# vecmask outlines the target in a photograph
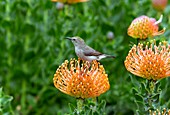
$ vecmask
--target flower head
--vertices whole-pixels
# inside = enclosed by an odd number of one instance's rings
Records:
[[[125,64],[126,69],[135,75],[148,79],[156,80],[164,78],[170,76],[170,45],[166,45],[168,44],[165,42],[160,42],[160,43],[157,47],[156,43],[154,44],[147,44],[144,48],[143,44],[141,44],[139,43],[137,47],[135,44],[129,52],[128,56],[126,57]]]
[[[150,18],[146,16],[142,15],[144,16],[141,16],[133,20],[131,24],[128,29],[128,35],[134,38],[146,39],[147,37],[151,37],[162,34],[164,33],[165,29],[164,29],[160,31],[158,31],[159,27],[158,26],[159,23],[161,23],[163,17],[162,14],[160,18],[157,22],[156,19],[152,18]]]
[[[156,10],[163,11],[165,8],[168,2],[168,0],[152,0],[152,5]]]
[[[94,60],[91,64],[91,68],[88,61],[85,61],[78,59],[79,60],[71,59],[70,62],[67,60],[57,69],[55,74],[54,75],[53,81],[56,88],[60,90],[60,91],[69,95],[74,96],[78,98],[87,98],[96,97],[105,92],[110,88],[110,86],[107,75],[105,72],[104,67],[98,62]]]
[[[71,4],[82,2],[87,2],[89,0],[50,0],[53,2],[59,2]]]

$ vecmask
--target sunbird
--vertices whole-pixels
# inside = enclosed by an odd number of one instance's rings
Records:
[[[85,44],[84,40],[81,38],[77,36],[73,37],[65,37],[70,40],[71,40],[75,47],[75,52],[77,56],[83,60],[88,61],[91,63],[93,60],[98,60],[98,61],[104,58],[115,58],[115,56],[104,54],[100,52],[95,50],[89,46]]]

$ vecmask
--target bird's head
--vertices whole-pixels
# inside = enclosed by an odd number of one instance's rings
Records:
[[[73,37],[65,37],[70,40],[71,40],[74,45],[77,46],[81,46],[85,44],[84,40],[81,38],[77,36]]]

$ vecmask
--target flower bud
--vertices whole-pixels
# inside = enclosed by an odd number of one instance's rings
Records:
[[[152,5],[156,10],[163,11],[165,8],[168,2],[168,0],[152,0]]]
[[[162,22],[163,15],[162,17],[162,14],[160,18],[157,22],[155,18],[150,18],[144,15],[142,16],[141,16],[133,20],[131,24],[128,29],[128,35],[134,38],[145,39],[149,37],[151,37],[159,35],[164,33],[165,29],[165,27],[163,30],[159,31],[157,30],[159,29],[158,24]]]

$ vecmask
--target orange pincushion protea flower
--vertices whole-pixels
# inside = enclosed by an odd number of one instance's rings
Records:
[[[128,29],[128,35],[134,38],[145,39],[148,37],[151,37],[162,34],[164,33],[165,29],[164,29],[160,31],[157,30],[159,29],[158,25],[162,20],[163,16],[161,15],[160,19],[157,21],[153,18],[149,18],[149,17],[142,15],[144,16],[141,16],[133,20],[131,24]]]
[[[149,80],[151,79],[153,80],[157,80],[170,76],[170,45],[166,45],[168,44],[165,42],[161,42],[158,46],[154,45],[156,44],[146,45],[146,47],[144,47],[142,46],[144,45],[139,43],[137,47],[135,44],[129,52],[128,56],[126,57],[125,64],[126,69],[135,75],[145,78]]]
[[[82,2],[87,2],[89,0],[50,0],[53,2],[59,2],[71,4]]]
[[[68,60],[67,60],[57,69],[55,74],[54,75],[53,81],[56,88],[60,90],[60,91],[69,95],[74,96],[78,98],[87,98],[96,97],[105,92],[110,88],[110,85],[108,79],[107,74],[105,74],[105,71],[103,66],[98,63],[100,62],[94,61],[92,62],[90,68],[90,63],[87,61],[71,59],[69,64]]]

